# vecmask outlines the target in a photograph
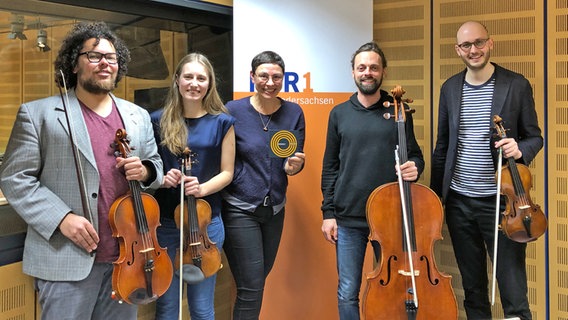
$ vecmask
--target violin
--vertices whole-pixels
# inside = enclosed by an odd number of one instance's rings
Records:
[[[500,227],[509,238],[514,241],[524,243],[534,241],[546,231],[547,227],[547,219],[539,205],[533,203],[529,194],[529,191],[532,186],[532,180],[530,171],[528,167],[520,163],[516,163],[513,157],[508,157],[506,165],[502,168],[500,193],[506,196],[507,201],[505,211],[502,213]],[[507,137],[502,118],[495,114],[493,120],[497,134],[501,138]]]
[[[180,244],[181,252],[176,253],[176,261],[180,261],[183,277],[186,282],[191,283],[195,283],[213,275],[222,268],[220,251],[217,247],[215,243],[210,240],[206,230],[211,221],[211,208],[208,202],[202,199],[197,199],[192,195],[185,195],[184,188],[182,182],[181,189],[181,196],[180,205],[177,206],[174,212],[174,218],[177,226],[180,230]],[[193,155],[188,147],[184,151],[181,168],[182,176],[191,175],[192,165],[197,161],[192,159]],[[181,262],[179,259],[180,253],[182,257]],[[176,266],[179,273],[179,266]]]
[[[370,230],[369,240],[379,242],[381,249],[381,256],[374,270],[366,275],[367,283],[363,298],[362,308],[363,320],[389,319],[428,320],[435,319],[458,319],[458,307],[451,283],[451,276],[442,274],[437,270],[433,248],[434,241],[442,239],[441,232],[443,220],[443,207],[437,195],[430,189],[423,185],[402,180],[402,176],[399,171],[398,181],[381,185],[372,192],[368,199],[366,207],[366,215]],[[401,100],[404,90],[397,85],[391,92],[394,98],[394,116],[397,126],[399,144],[395,153],[397,168],[408,160],[405,128],[406,114],[414,112]],[[383,118],[390,119],[393,115],[386,113]],[[393,103],[385,102],[384,107],[390,107]],[[413,102],[409,98],[405,102]]]
[[[129,192],[115,200],[110,209],[109,220],[113,236],[118,239],[120,254],[114,265],[112,277],[112,298],[121,302],[125,301],[130,304],[146,304],[155,300],[169,288],[173,275],[172,263],[165,249],[159,246],[156,235],[156,229],[159,224],[159,207],[157,201],[150,195],[141,191],[141,187],[138,181],[129,180]],[[115,142],[118,154],[125,158],[129,157],[131,153],[125,129],[120,129],[116,131]]]

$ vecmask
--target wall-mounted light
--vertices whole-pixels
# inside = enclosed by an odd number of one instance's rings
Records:
[[[37,38],[37,42],[36,46],[38,47],[39,51],[44,52],[50,51],[50,47],[47,44],[47,32],[43,29],[39,29],[38,31]]]
[[[23,32],[24,30],[24,16],[20,15],[13,14],[12,16],[11,25],[11,31],[8,35],[9,40],[10,39],[14,39],[27,40],[27,38]]]

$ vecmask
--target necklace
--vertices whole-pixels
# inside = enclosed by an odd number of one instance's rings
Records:
[[[263,131],[268,131],[268,126],[271,120],[273,114],[271,114],[268,116],[268,120],[265,124],[264,121],[260,112],[257,111],[259,115],[259,117],[263,126]]]

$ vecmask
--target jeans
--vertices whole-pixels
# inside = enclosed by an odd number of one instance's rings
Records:
[[[192,320],[199,320],[204,319],[211,320],[215,320],[214,307],[214,293],[216,282],[216,274],[209,277],[197,284],[185,285],[186,289],[190,315]],[[178,319],[179,309],[179,278],[174,274],[173,279],[169,288],[157,301],[155,319],[162,320]],[[175,255],[180,243],[179,232],[174,220],[166,218],[161,218],[161,226],[157,228],[157,235],[159,243],[161,247],[167,247],[167,252],[175,267]],[[220,216],[214,216],[207,228],[207,232],[211,241],[216,243],[217,248],[221,250],[223,245],[224,237],[224,231],[223,222]]]
[[[456,258],[460,272],[465,295],[464,305],[468,320],[492,319],[488,293],[487,254],[493,260],[495,211],[496,197],[473,198],[461,195],[450,190],[446,203],[446,219]],[[502,232],[498,232],[498,247],[496,276],[505,318],[518,317],[524,320],[531,319],[531,315],[527,295],[528,290],[525,264],[526,244],[512,241]]]
[[[82,319],[102,320],[113,319],[128,319],[135,320],[137,316],[137,306],[125,303],[119,303],[118,301],[111,299],[112,283],[113,264],[109,263],[95,263],[87,278],[79,281],[48,281],[37,279],[35,281],[39,302],[42,308],[41,318],[46,320],[53,319],[71,320]]]
[[[224,203],[223,212],[223,219],[225,223],[226,239],[224,248],[237,288],[237,296],[233,311],[233,320],[248,319],[259,319],[266,277],[272,269],[277,253],[283,228],[284,218],[284,207],[278,214],[273,214],[271,209],[258,214],[254,214]]]
[[[360,319],[359,296],[362,278],[362,272],[366,249],[369,238],[369,228],[357,228],[338,226],[336,247],[337,263],[337,269],[339,281],[338,286],[338,303],[339,315],[341,320],[356,320]],[[379,244],[373,241],[371,243],[374,249],[375,257],[380,257],[380,248]]]

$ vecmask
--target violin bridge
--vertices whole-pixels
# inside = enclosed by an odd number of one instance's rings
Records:
[[[398,273],[401,275],[409,277],[411,276],[411,272],[410,272],[403,270],[398,270]],[[419,270],[414,270],[414,275],[415,277],[419,276],[420,272]]]

